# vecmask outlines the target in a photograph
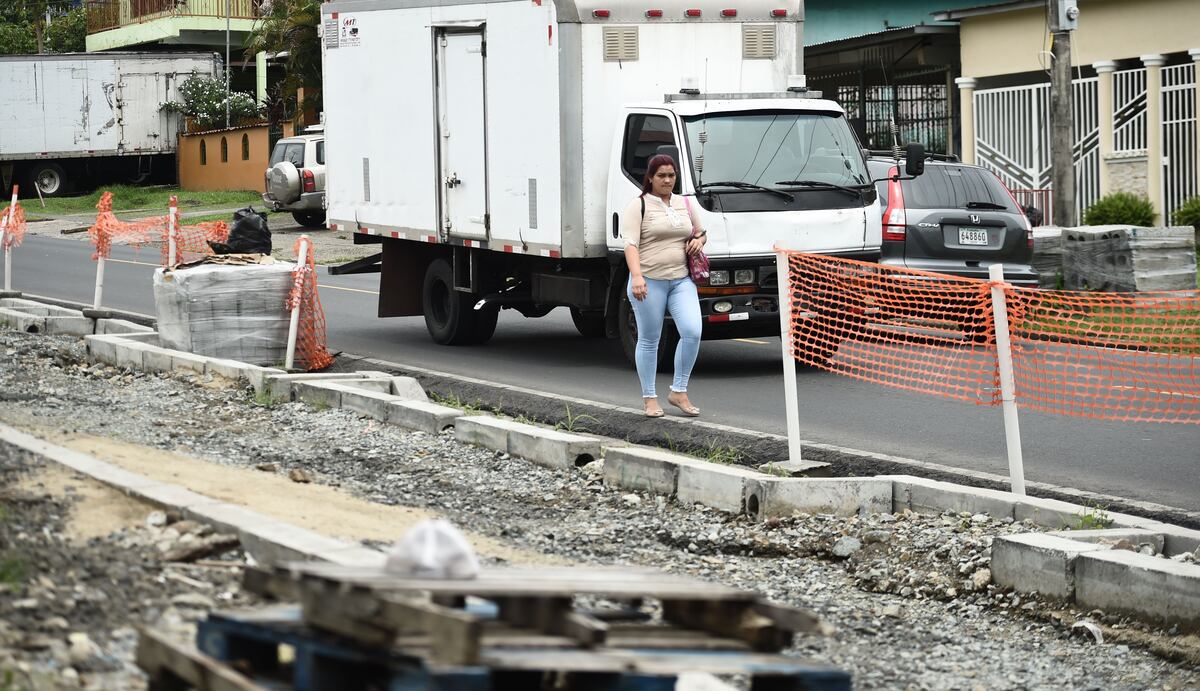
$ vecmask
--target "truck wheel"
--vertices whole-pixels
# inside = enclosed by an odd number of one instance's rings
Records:
[[[428,267],[423,280],[422,303],[425,323],[434,342],[443,345],[462,345],[481,342],[480,338],[487,329],[479,329],[477,313],[472,309],[474,301],[472,295],[454,290],[452,267],[445,259],[435,259]]]
[[[629,363],[636,365],[636,349],[638,338],[636,320],[632,307],[627,297],[621,297],[618,317],[619,339],[624,353]],[[658,352],[658,370],[668,372],[672,370],[675,350],[679,339],[678,334],[672,323],[664,323],[660,337]]]
[[[584,313],[573,306],[570,311],[572,320],[580,335],[586,338],[601,338],[605,336],[605,318],[603,313]]]
[[[30,167],[28,176],[30,189],[36,196],[37,192],[35,185],[41,189],[42,196],[52,197],[64,194],[68,191],[68,179],[62,166],[56,163],[47,161],[35,163]]]
[[[293,212],[293,217],[298,224],[307,228],[325,228],[326,214],[323,210],[319,212]]]
[[[485,307],[482,309],[474,312],[476,319],[474,332],[472,338],[471,343],[476,344],[483,344],[489,341],[494,334],[497,324],[499,311],[499,307]]]

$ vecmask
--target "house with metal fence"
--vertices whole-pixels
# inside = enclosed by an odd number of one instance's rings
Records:
[[[1196,86],[1200,49],[1200,3],[1195,0],[1079,0],[1078,28],[1072,34],[1075,193],[1076,205],[1081,212],[1104,195],[1122,190],[1149,197],[1163,222],[1169,222],[1175,209],[1200,192],[1197,167],[1200,156],[1200,93]],[[961,105],[960,132],[963,159],[992,168],[1010,188],[1050,188],[1050,27],[1046,0],[1019,0],[936,12],[934,20],[958,24],[961,74],[956,80]]]

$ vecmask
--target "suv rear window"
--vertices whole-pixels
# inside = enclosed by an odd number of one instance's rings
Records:
[[[325,147],[323,139],[316,142],[315,157],[316,165],[325,165]]]
[[[966,209],[969,202],[991,203],[1009,211],[1016,211],[1010,196],[993,174],[981,168],[948,164],[926,165],[924,174],[914,180],[901,181],[906,207],[916,209]]]
[[[270,160],[270,165],[273,166],[278,163],[286,160],[290,162],[298,168],[304,168],[304,160],[305,146],[304,142],[285,142],[281,141],[276,144]]]

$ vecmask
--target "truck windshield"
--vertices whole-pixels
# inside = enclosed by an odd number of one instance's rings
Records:
[[[729,181],[769,187],[819,189],[798,184],[804,182],[858,187],[870,182],[862,155],[850,128],[840,113],[781,111],[755,111],[751,112],[710,114],[683,118],[692,161],[703,155],[702,175],[693,170],[693,176],[702,181]],[[707,132],[705,144],[700,142],[701,132]]]

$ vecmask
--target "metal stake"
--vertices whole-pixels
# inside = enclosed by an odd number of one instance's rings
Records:
[[[997,263],[989,266],[989,277],[993,283],[991,289],[993,311],[996,335],[996,347],[1001,389],[1001,396],[1012,494],[1026,495],[1023,468],[1023,459],[1017,406],[1015,400],[1015,385],[1012,360],[1010,333],[1005,294],[1000,284],[1004,283],[1003,265]]]

